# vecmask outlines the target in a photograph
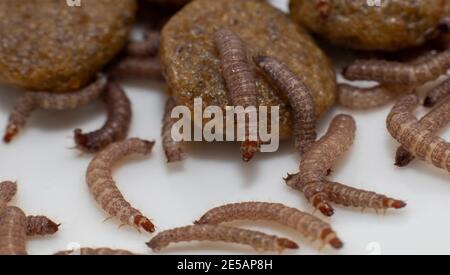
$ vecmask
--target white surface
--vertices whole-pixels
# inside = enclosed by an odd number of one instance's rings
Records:
[[[159,231],[189,224],[210,208],[226,203],[255,200],[262,201],[279,202],[311,212],[311,208],[300,193],[290,189],[283,184],[282,177],[288,172],[296,172],[299,160],[293,151],[291,141],[284,142],[278,153],[270,154],[260,154],[249,164],[243,164],[239,157],[239,147],[234,144],[192,144],[188,146],[189,158],[181,166],[167,167],[160,143],[160,122],[165,100],[164,87],[145,82],[127,82],[125,87],[133,103],[134,115],[130,136],[153,139],[158,142],[150,158],[127,161],[115,172],[115,178],[124,195],[134,206],[153,219]],[[337,109],[332,114],[343,111],[353,114],[357,120],[358,128],[356,143],[332,174],[332,179],[354,186],[376,191],[407,200],[409,207],[400,211],[389,211],[386,216],[336,206],[336,214],[329,220],[345,243],[345,248],[337,252],[327,248],[319,252],[318,245],[312,245],[297,234],[284,228],[266,224],[251,225],[244,222],[245,227],[254,228],[288,237],[299,242],[301,248],[299,254],[333,254],[450,253],[450,220],[448,214],[450,207],[450,189],[449,174],[419,161],[402,170],[393,166],[393,156],[398,145],[387,133],[384,120],[390,108],[366,112],[353,112]],[[152,237],[147,234],[139,234],[131,228],[118,229],[118,220],[102,221],[107,217],[90,195],[84,180],[85,170],[92,156],[79,156],[76,151],[67,149],[73,145],[72,136],[73,129],[79,127],[85,130],[93,130],[103,124],[105,117],[102,104],[98,102],[81,109],[69,112],[54,112],[38,111],[33,115],[24,131],[11,145],[0,144],[0,180],[13,179],[19,181],[19,194],[13,202],[30,214],[44,214],[63,224],[57,235],[48,238],[29,240],[28,245],[31,254],[48,254],[64,249],[73,242],[83,246],[123,248],[139,253],[151,253],[144,244]],[[254,253],[245,247],[216,244],[188,244],[174,246],[163,253]],[[5,87],[0,87],[0,121],[6,122],[8,113],[21,92]],[[321,123],[322,133],[333,115],[329,114]],[[286,1],[276,1],[282,8]],[[444,135],[448,140],[450,134],[448,130]]]

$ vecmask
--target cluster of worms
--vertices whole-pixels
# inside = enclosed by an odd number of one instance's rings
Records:
[[[185,157],[185,151],[181,143],[174,141],[171,131],[174,124],[174,121],[171,116],[172,111],[176,106],[175,101],[171,98],[169,98],[166,103],[163,119],[162,136],[162,141],[163,147],[166,157],[168,163],[172,163],[182,161]]]
[[[348,115],[337,115],[332,121],[326,134],[312,145],[308,151],[304,154],[300,164],[300,173],[293,175],[289,175],[285,180],[288,186],[303,193],[307,200],[324,215],[331,216],[334,214],[334,210],[330,202],[346,206],[374,209],[376,210],[392,208],[398,209],[407,206],[404,202],[396,199],[390,198],[380,194],[350,187],[339,183],[328,181],[326,178],[329,174],[337,160],[352,146],[355,137],[356,127],[354,119]]]

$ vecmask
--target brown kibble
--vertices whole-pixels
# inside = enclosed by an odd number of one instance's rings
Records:
[[[164,150],[168,163],[172,163],[181,161],[185,159],[185,150],[180,142],[175,142],[172,137],[171,131],[175,121],[171,117],[171,113],[173,109],[176,105],[175,101],[171,98],[169,98],[166,103],[163,119],[162,135],[163,145]]]

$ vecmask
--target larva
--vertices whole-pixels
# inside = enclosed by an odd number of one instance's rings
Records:
[[[38,235],[40,236],[47,235],[51,235],[57,232],[59,228],[60,225],[54,222],[48,218],[44,216],[27,216],[27,229],[26,234],[29,236],[34,236]]]
[[[81,129],[76,129],[74,132],[74,137],[77,148],[83,151],[94,153],[100,151],[113,142],[125,139],[127,136],[131,121],[132,114],[131,103],[125,92],[117,83],[109,83],[107,90],[103,95],[103,99],[107,108],[108,118],[106,122],[101,129],[84,135]]]
[[[287,239],[265,234],[260,232],[232,227],[209,225],[192,225],[189,226],[173,229],[161,232],[152,239],[151,241],[147,243],[147,246],[155,251],[158,251],[168,246],[172,243],[198,241],[210,241],[219,242],[217,241],[248,245],[256,250],[267,251],[275,251],[280,252],[286,249],[297,249],[298,245],[294,242]]]
[[[95,199],[111,217],[118,217],[122,224],[134,226],[138,229],[142,228],[146,231],[150,232],[154,232],[154,225],[138,210],[132,207],[125,199],[117,187],[115,182],[112,177],[112,166],[123,158],[133,154],[137,154],[146,155],[150,153],[153,147],[154,142],[142,140],[135,138],[125,140],[111,144],[102,151],[96,155],[89,165],[86,174],[86,180],[89,188]]]
[[[245,108],[252,106],[257,107],[258,105],[258,96],[255,77],[252,68],[248,59],[246,49],[244,44],[240,37],[232,31],[228,29],[222,29],[214,33],[214,40],[220,54],[221,66],[222,74],[226,84],[228,97],[233,106],[241,106]],[[259,141],[250,141],[250,128],[254,128],[255,125],[248,125],[245,129],[245,136],[241,146],[241,149],[243,160],[247,162],[251,160],[259,149]]]
[[[148,80],[164,81],[161,69],[160,64],[157,58],[144,58],[130,57],[126,57],[114,64],[110,70],[109,69],[109,73],[112,77],[119,78],[142,78]]]
[[[439,168],[446,170],[450,172],[450,143],[428,131],[422,129],[417,119],[412,113],[419,103],[418,95],[412,94],[402,98],[395,104],[387,118],[387,122],[386,122],[389,133],[408,151],[417,158],[430,163]]]
[[[5,181],[0,183],[0,211],[1,213],[4,208],[6,208],[7,204],[10,202],[17,192],[17,184],[14,182],[9,181]]]
[[[310,92],[303,82],[283,63],[272,57],[259,56],[255,57],[255,61],[262,70],[270,79],[287,97],[293,112],[294,122],[293,131],[296,150],[302,155],[317,138],[316,129],[316,115],[315,104]]]
[[[293,175],[289,175],[285,180],[287,185],[303,193],[307,200],[317,209],[327,216],[333,216],[334,210],[330,204],[331,201],[346,206],[355,206],[365,208],[383,209],[392,208],[401,208],[407,205],[404,202],[386,197],[375,193],[353,188],[340,184],[327,181],[326,177],[339,157],[349,149],[353,143],[355,137],[356,125],[352,116],[340,114],[333,119],[327,132],[321,139],[314,143],[301,160],[300,169],[300,173]],[[379,204],[380,199],[383,203]]]
[[[370,88],[361,88],[346,84],[339,84],[338,89],[338,100],[340,105],[350,109],[363,110],[381,107],[387,104],[392,101],[396,96],[395,92],[387,86],[382,85],[378,85],[374,87]]]
[[[371,80],[386,84],[414,85],[421,84],[431,81],[446,73],[450,68],[450,49],[448,49],[416,64],[381,60],[358,60],[349,66],[344,71],[344,76],[350,80]]]
[[[426,97],[424,102],[424,106],[427,107],[432,107],[438,102],[446,97],[450,95],[450,79],[448,79],[429,92]]]
[[[54,254],[54,255],[61,256],[79,255],[84,256],[122,256],[135,255],[135,254],[129,251],[125,250],[116,250],[108,248],[82,248],[78,250],[71,250],[61,251]]]
[[[321,240],[323,243],[328,244],[337,249],[342,248],[343,244],[332,229],[330,225],[311,215],[300,211],[294,208],[288,207],[282,204],[276,203],[252,202],[230,204],[215,208],[204,214],[195,224],[205,224],[218,225],[225,222],[229,222],[237,220],[258,220],[273,221],[294,229],[306,237],[316,240]]]
[[[171,131],[175,121],[171,117],[171,113],[173,109],[176,105],[175,101],[171,98],[169,98],[166,104],[163,118],[162,137],[163,142],[163,146],[168,163],[171,163],[181,161],[185,158],[185,152],[180,142],[175,142],[172,137]]]
[[[440,105],[436,107],[432,110],[419,121],[420,127],[422,129],[430,132],[431,133],[435,133],[439,130],[446,126],[450,121],[450,98],[444,102]],[[407,166],[410,162],[414,160],[415,157],[407,151],[404,147],[400,146],[396,152],[396,156],[395,165],[402,167]]]
[[[32,113],[34,111],[39,108],[49,110],[65,110],[77,108],[90,102],[99,97],[106,87],[108,81],[104,75],[99,75],[97,79],[94,83],[79,91],[74,93],[59,94],[40,92],[28,92],[19,99],[10,115],[4,139],[7,144],[12,140],[25,125],[28,118]]]
[[[27,241],[26,230],[27,227],[26,222],[26,217],[23,211],[16,207],[8,207],[0,213],[0,255],[27,255],[26,246],[26,239]]]
[[[150,57],[154,56],[158,53],[160,41],[160,33],[156,31],[147,31],[144,33],[144,37],[142,41],[132,41],[127,45],[126,52],[127,56],[140,57]]]

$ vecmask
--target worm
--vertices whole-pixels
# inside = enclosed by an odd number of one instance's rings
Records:
[[[57,232],[59,228],[60,225],[54,222],[48,218],[44,216],[27,216],[27,229],[26,234],[29,236],[35,236],[37,235],[42,236],[47,235],[51,235]]]
[[[256,250],[281,252],[285,249],[297,249],[298,245],[294,242],[287,239],[265,234],[257,231],[242,229],[233,227],[210,225],[205,224],[203,225],[193,225],[169,230],[161,232],[157,235],[146,245],[154,251],[159,251],[172,243],[198,241],[217,241],[242,244],[250,246]]]
[[[428,130],[423,130],[417,119],[412,113],[419,103],[419,99],[417,95],[411,94],[400,99],[391,110],[386,120],[387,128],[392,137],[398,141],[404,148],[414,156],[439,168],[446,170],[450,172],[450,144],[443,139],[435,135]]]
[[[376,108],[384,106],[395,99],[397,96],[393,89],[387,86],[383,85],[378,85],[374,87],[370,88],[361,88],[346,84],[338,84],[338,98],[339,104],[345,107],[350,109],[361,110]]]
[[[199,220],[194,223],[199,224],[205,224],[218,225],[225,222],[229,222],[237,220],[258,220],[273,221],[291,228],[301,233],[301,234],[314,240],[320,239],[322,242],[327,243],[337,249],[342,248],[343,244],[332,229],[330,225],[311,215],[290,207],[277,203],[253,202],[238,203],[230,204],[215,208],[204,214]]]
[[[160,64],[158,58],[144,58],[130,57],[126,57],[116,62],[109,71],[109,75],[116,78],[142,78],[147,80],[164,81],[164,77],[163,77]]]
[[[171,131],[175,121],[171,118],[171,114],[172,110],[176,107],[176,102],[171,98],[169,98],[166,104],[163,119],[162,136],[163,142],[163,146],[168,163],[178,162],[183,160],[185,157],[185,152],[180,142],[176,142],[173,140]]]
[[[332,202],[346,206],[352,206],[365,208],[382,209],[393,208],[398,209],[407,206],[404,202],[371,192],[353,188],[340,184],[327,181],[326,178],[337,160],[342,154],[349,150],[354,141],[356,129],[355,121],[352,116],[340,114],[336,116],[332,121],[327,132],[321,139],[314,143],[301,160],[300,169],[300,173],[288,176],[285,180],[288,186],[294,189],[301,191],[309,202],[317,209],[327,216],[333,216],[334,210],[330,204]]]
[[[255,56],[255,62],[270,79],[288,98],[293,112],[294,122],[293,131],[296,150],[302,155],[317,138],[316,129],[316,113],[314,101],[308,89],[305,85],[289,68],[289,67],[275,58],[263,56]]]
[[[0,183],[0,213],[2,212],[5,207],[6,209],[7,204],[11,201],[17,192],[17,183],[9,181],[5,181]]]
[[[116,250],[108,248],[80,248],[82,249],[75,250],[71,250],[61,251],[54,254],[54,255],[61,256],[79,255],[84,256],[122,256],[135,255],[135,254],[129,251],[125,250]]]
[[[436,107],[432,110],[419,121],[420,127],[422,129],[430,132],[431,133],[435,133],[444,127],[449,123],[450,119],[450,98],[444,102],[440,105]],[[406,149],[401,145],[396,152],[396,158],[395,165],[402,167],[407,166],[410,162],[414,160],[415,157]]]
[[[424,102],[424,106],[427,107],[433,107],[438,102],[446,97],[450,95],[450,79],[448,79],[429,92],[426,97]]]
[[[103,75],[99,75],[95,82],[83,89],[75,93],[59,94],[40,92],[29,92],[22,96],[16,104],[10,116],[4,137],[4,142],[8,143],[12,141],[12,140],[25,125],[28,118],[35,110],[39,108],[49,110],[63,110],[74,109],[84,105],[96,99],[105,89],[107,85],[107,78]]]
[[[132,41],[127,45],[126,52],[127,56],[138,57],[151,57],[157,55],[159,50],[160,38],[160,33],[156,31],[147,30],[144,34],[144,39],[141,41]]]
[[[91,192],[96,200],[111,217],[118,217],[123,225],[131,225],[138,229],[142,228],[148,232],[154,232],[154,225],[138,210],[132,207],[125,199],[117,187],[115,182],[112,177],[112,166],[123,158],[133,154],[137,154],[146,155],[150,153],[155,143],[135,138],[125,140],[111,144],[102,151],[96,155],[89,165],[86,174],[86,181]]]
[[[0,255],[27,255],[26,246],[26,238],[27,240],[26,231],[27,226],[26,221],[26,217],[23,211],[16,207],[8,207],[0,213]]]
[[[221,66],[222,73],[227,87],[227,95],[233,106],[241,106],[245,108],[253,106],[254,107],[258,107],[258,96],[255,77],[252,68],[248,59],[246,49],[244,44],[240,37],[232,31],[228,29],[222,29],[214,33],[214,40],[220,54]],[[251,160],[259,149],[259,141],[250,141],[250,128],[254,128],[254,125],[248,125],[245,128],[245,135],[244,140],[241,145],[241,150],[243,159],[246,163]]]
[[[102,97],[107,107],[108,119],[101,129],[84,135],[81,129],[76,129],[74,132],[74,136],[76,147],[85,152],[95,153],[103,149],[108,145],[114,142],[125,139],[127,136],[131,122],[132,112],[130,101],[123,89],[116,83],[109,83],[107,90]]]
[[[412,63],[404,63],[395,61],[375,60],[358,60],[346,68],[343,73],[346,78],[350,80],[371,80],[386,84],[415,85],[425,83],[438,78],[441,75],[446,73],[450,68],[450,49],[446,50],[420,62]]]

